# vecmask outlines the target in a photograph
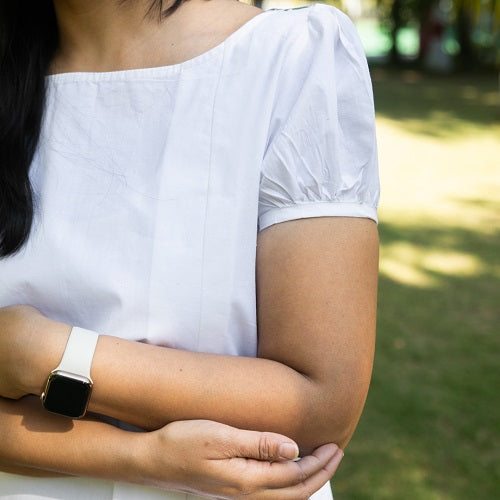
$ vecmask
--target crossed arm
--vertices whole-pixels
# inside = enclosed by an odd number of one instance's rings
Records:
[[[293,221],[270,227],[259,234],[257,264],[259,354],[257,359],[195,353],[146,345],[106,336],[100,337],[92,369],[94,388],[90,410],[118,418],[148,429],[161,429],[150,434],[156,437],[167,428],[178,430],[179,420],[206,419],[238,428],[281,433],[296,441],[305,455],[325,443],[336,443],[343,448],[350,438],[359,418],[367,392],[373,360],[378,252],[376,225],[367,219],[335,218],[320,218]],[[0,395],[17,397],[29,393],[39,394],[49,372],[60,360],[70,327],[35,315],[28,322],[15,311],[1,317],[0,334],[6,344],[4,332],[14,331],[16,321],[22,323],[26,338],[31,338],[28,348],[15,344],[11,335],[2,365],[9,367]],[[31,445],[27,436],[31,431],[21,420],[40,411],[31,402],[2,400],[0,427],[10,426],[27,449]],[[123,446],[122,430],[110,429],[101,422],[74,422],[63,436],[58,433],[50,435],[50,439],[84,438],[92,432],[108,440],[116,439],[115,450]],[[19,452],[19,457],[6,449],[0,459],[5,471],[10,463],[40,469],[58,470],[58,466],[44,463],[44,457]],[[315,465],[332,474],[334,450],[322,447],[301,463],[303,468],[316,457]],[[267,435],[271,458],[279,453],[273,447],[287,441],[283,436]],[[31,368],[18,373],[10,366],[14,355],[24,356],[27,363],[16,363]],[[81,464],[75,464],[62,472],[95,476]],[[117,480],[116,463],[103,468],[110,471],[109,478]],[[52,425],[59,417],[45,415],[40,417]],[[252,457],[257,453],[246,450],[239,456]],[[143,435],[133,436],[134,441],[145,440]],[[23,463],[20,454],[31,459]],[[281,463],[296,468],[295,463]]]

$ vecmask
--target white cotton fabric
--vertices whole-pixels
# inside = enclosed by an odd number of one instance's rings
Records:
[[[194,59],[172,66],[105,73],[74,73],[49,76],[46,113],[39,145],[31,170],[37,208],[33,232],[27,245],[17,255],[0,260],[0,306],[24,303],[33,305],[50,317],[99,332],[173,348],[249,356],[256,356],[255,255],[257,232],[271,225],[298,218],[328,216],[377,217],[378,180],[372,92],[366,61],[358,38],[349,19],[332,7],[318,5],[304,9],[268,11],[250,20],[223,43]],[[30,479],[0,472],[0,499],[186,499],[194,496],[90,479]],[[331,499],[328,484],[313,499]]]

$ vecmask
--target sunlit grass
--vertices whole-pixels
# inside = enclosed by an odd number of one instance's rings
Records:
[[[401,284],[420,287],[440,287],[449,276],[475,276],[486,270],[481,260],[476,254],[453,250],[429,249],[423,249],[409,242],[401,241],[382,246],[380,265],[380,272],[392,280]]]
[[[473,124],[467,124],[468,133],[455,132],[456,135],[447,138],[408,131],[409,122],[402,120],[394,120],[381,116],[378,121],[378,129],[381,169],[382,195],[380,213],[382,218],[409,220],[427,218],[439,218],[441,224],[446,223],[478,226],[477,222],[492,222],[492,217],[500,215],[495,209],[500,209],[500,126],[492,122],[487,129],[478,124],[472,133]],[[416,120],[419,128],[425,128],[425,123],[429,123],[428,129],[432,129],[432,117]],[[486,224],[483,229],[492,229]]]
[[[496,82],[494,78],[430,78],[414,73],[374,73],[374,80],[378,109],[378,121],[382,190],[380,213],[381,263],[377,352],[372,385],[362,420],[334,482],[335,499],[497,499],[500,487],[500,407],[497,395],[500,377],[500,131],[495,100]]]

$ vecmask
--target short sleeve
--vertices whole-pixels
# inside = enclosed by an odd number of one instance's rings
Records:
[[[262,164],[259,200],[259,230],[263,229],[273,224],[295,219],[326,216],[346,216],[370,218],[376,221],[379,196],[379,185],[377,151],[372,87],[365,55],[357,33],[349,18],[336,9],[322,4],[307,9],[299,29],[289,35],[295,38],[281,70],[281,85],[273,123],[270,128],[270,138]]]

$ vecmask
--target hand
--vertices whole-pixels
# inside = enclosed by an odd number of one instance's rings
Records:
[[[0,396],[12,399],[18,399],[30,393],[39,394],[50,371],[57,365],[64,350],[64,347],[70,332],[70,326],[51,320],[43,315],[36,309],[30,306],[19,305],[0,308]]]
[[[141,473],[131,481],[168,490],[175,490],[217,499],[227,499],[242,498],[264,500],[307,499],[333,476],[344,454],[335,444],[327,444],[318,448],[309,456],[293,461],[299,451],[293,440],[278,434],[243,430],[207,420],[175,421],[158,430],[143,434],[141,448],[137,454],[135,463]]]

